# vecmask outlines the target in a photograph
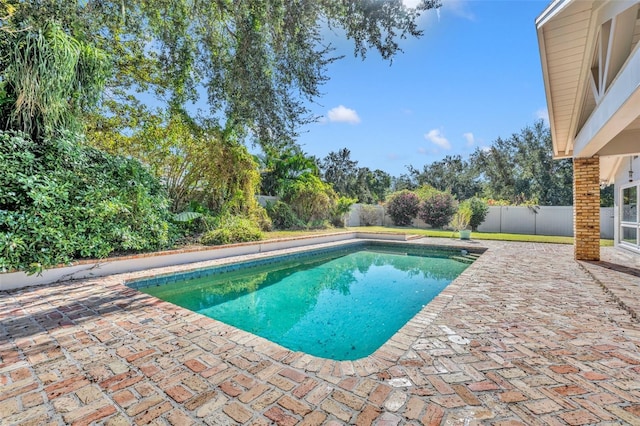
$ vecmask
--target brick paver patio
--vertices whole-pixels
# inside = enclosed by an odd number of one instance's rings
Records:
[[[640,257],[621,253],[612,248],[603,249],[603,262],[574,262],[572,246],[497,242],[480,242],[489,249],[453,283],[373,356],[354,362],[336,362],[292,352],[257,337],[124,287],[120,276],[63,283],[52,286],[0,293],[0,424],[14,424],[156,424],[160,425],[221,424],[291,425],[338,424],[526,425],[640,424],[640,325],[632,316],[640,312]],[[454,243],[448,240],[424,239],[419,242]]]

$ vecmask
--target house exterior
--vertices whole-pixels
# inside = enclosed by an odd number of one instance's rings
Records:
[[[572,158],[574,163],[574,216],[575,258],[579,260],[599,260],[599,216],[600,186],[615,185],[615,246],[640,253],[640,214],[638,210],[640,185],[640,0],[555,0],[535,19],[555,158]]]

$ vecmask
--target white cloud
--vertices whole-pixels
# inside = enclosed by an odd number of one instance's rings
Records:
[[[467,146],[473,146],[475,143],[475,138],[473,134],[474,133],[468,132],[466,133],[464,133],[463,136],[466,140],[467,142]]]
[[[402,0],[403,4],[407,7],[410,8],[414,8],[419,4],[421,0]]]
[[[442,9],[450,12],[456,16],[465,19],[472,21],[475,21],[475,16],[469,9],[467,0],[442,0]]]
[[[420,147],[417,150],[417,152],[420,154],[427,154],[427,152],[426,148]]]
[[[538,119],[542,119],[547,124],[549,124],[549,114],[547,108],[539,108],[535,113],[535,117]]]
[[[347,123],[354,124],[360,123],[360,118],[355,110],[346,107],[342,105],[338,106],[329,110],[327,115],[330,122],[343,122]]]
[[[424,135],[425,139],[428,140],[439,147],[447,150],[451,149],[451,145],[447,138],[443,135],[439,129],[433,129]]]
[[[477,16],[471,11],[470,0],[441,0],[442,6],[438,8],[425,11],[421,13],[419,20],[424,26],[425,22],[432,25],[436,22],[440,22],[442,16],[451,16],[471,21],[475,21]],[[401,0],[406,7],[415,8],[420,2],[420,0]]]

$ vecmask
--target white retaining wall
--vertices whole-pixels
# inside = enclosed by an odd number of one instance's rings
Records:
[[[370,239],[404,241],[408,239],[407,235],[361,232],[336,232],[336,233],[296,238],[288,238],[277,240],[271,240],[211,247],[195,248],[191,250],[178,250],[161,253],[142,254],[128,257],[114,258],[79,262],[73,265],[48,269],[37,275],[29,275],[21,271],[0,273],[0,291],[47,284],[74,279],[91,278],[163,267],[252,254],[262,253],[305,246],[338,242],[356,239]]]

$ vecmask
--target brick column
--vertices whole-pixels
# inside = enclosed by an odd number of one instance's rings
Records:
[[[590,158],[574,158],[573,182],[574,204],[574,255],[576,260],[600,260],[600,198],[599,175],[599,158],[595,156]]]

